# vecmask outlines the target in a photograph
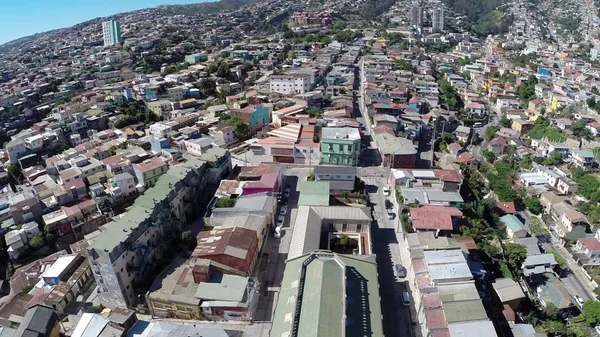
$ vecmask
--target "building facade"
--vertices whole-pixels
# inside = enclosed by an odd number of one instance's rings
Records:
[[[322,129],[322,137],[320,145],[321,159],[321,164],[356,166],[360,155],[361,137],[358,129],[349,127],[341,128],[329,128],[327,127]]]
[[[103,38],[104,42],[104,46],[111,46],[122,42],[121,31],[121,26],[119,22],[114,20],[109,20],[111,21],[106,21],[102,23]]]

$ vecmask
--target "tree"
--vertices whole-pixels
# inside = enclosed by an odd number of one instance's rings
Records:
[[[484,150],[482,153],[482,154],[486,159],[488,162],[492,163],[494,162],[496,158],[493,152],[492,152],[488,150]]]
[[[530,156],[526,156],[521,160],[520,164],[519,164],[522,169],[531,170],[533,166],[532,160]]]
[[[19,183],[19,182],[22,177],[22,173],[18,166],[15,164],[10,164],[7,168],[7,170],[9,174],[11,179],[14,180],[15,183]]]
[[[487,141],[488,141],[492,140],[495,136],[496,132],[500,130],[501,127],[499,126],[490,126],[486,128],[484,135],[484,139]]]
[[[213,79],[209,78],[203,78],[198,84],[198,88],[202,93],[203,94],[207,96],[215,96],[216,94],[216,83]]]
[[[583,307],[583,311],[585,318],[588,323],[593,324],[600,322],[600,302],[596,301],[588,301],[584,303]]]
[[[512,126],[512,120],[504,116],[500,119],[500,122],[499,122],[502,127],[509,128]]]
[[[554,255],[555,259],[558,264],[559,268],[563,269],[567,267],[567,262],[558,252],[554,250],[551,250],[547,252],[550,253]]]
[[[571,126],[570,129],[573,135],[573,136],[577,137],[580,141],[584,139],[588,141],[592,140],[594,137],[591,131],[587,126],[586,122],[583,119],[575,121]]]
[[[545,165],[549,165],[558,166],[563,164],[563,160],[562,155],[561,153],[557,151],[552,151],[549,156],[544,159],[543,164]]]
[[[237,116],[232,116],[227,122],[228,125],[234,128],[234,132],[238,139],[244,139],[250,136],[250,132],[251,132],[250,128],[240,117],[236,115]]]
[[[234,206],[235,204],[235,200],[228,198],[219,198],[216,204],[217,209],[218,208],[230,208]]]
[[[525,246],[518,244],[510,243],[506,243],[505,254],[507,261],[508,266],[511,270],[514,276],[519,280],[522,276],[522,265],[526,258],[527,254]]]
[[[219,56],[222,58],[228,58],[230,55],[231,54],[227,51],[224,51],[220,52]]]
[[[181,233],[181,239],[184,244],[188,247],[188,250],[192,250],[196,247],[197,243],[197,239],[196,236],[194,236],[190,230]]]
[[[536,198],[526,198],[525,201],[525,205],[529,211],[530,211],[535,214],[537,214],[541,213],[542,209],[542,206],[540,201]]]
[[[33,236],[29,242],[30,246],[35,250],[36,250],[42,247],[46,244],[44,234],[42,231],[40,231]]]

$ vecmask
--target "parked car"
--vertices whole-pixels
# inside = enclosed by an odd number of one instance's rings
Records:
[[[407,271],[405,267],[400,264],[396,264],[395,267],[396,272],[396,276],[400,278],[405,278],[407,274]]]
[[[282,227],[284,223],[285,219],[286,218],[282,215],[279,215],[277,221],[276,226],[279,227],[281,226]]]
[[[285,205],[283,206],[281,206],[279,211],[279,215],[281,216],[285,216],[287,213],[287,206]]]
[[[580,306],[578,307],[583,307],[584,303],[584,300],[578,295],[574,295],[574,298],[577,303]]]
[[[393,211],[389,209],[387,211],[387,216],[389,220],[393,220],[395,217],[395,215]]]
[[[391,192],[389,187],[385,186],[387,187],[383,187],[383,193],[385,196],[389,196]]]
[[[388,199],[385,200],[385,205],[386,209],[393,209],[393,203]]]
[[[598,334],[600,337],[600,323],[598,324],[596,324],[594,328],[597,335]]]

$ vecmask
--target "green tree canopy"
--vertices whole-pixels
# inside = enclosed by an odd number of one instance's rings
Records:
[[[506,243],[505,253],[506,257],[508,266],[511,270],[514,276],[520,279],[522,276],[522,265],[526,258],[527,254],[525,246],[518,244],[510,243]]]

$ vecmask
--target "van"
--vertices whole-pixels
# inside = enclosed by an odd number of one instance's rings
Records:
[[[402,305],[405,306],[409,306],[410,304],[410,297],[408,292],[403,292],[402,295]]]
[[[479,128],[483,126],[484,125],[480,122],[477,122],[473,124],[474,129],[475,128]]]

